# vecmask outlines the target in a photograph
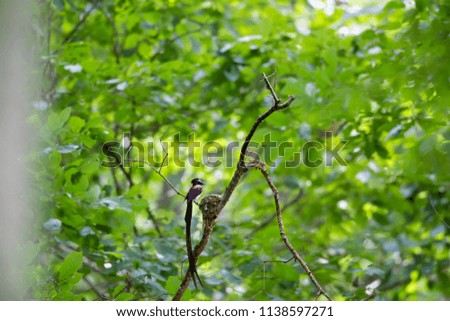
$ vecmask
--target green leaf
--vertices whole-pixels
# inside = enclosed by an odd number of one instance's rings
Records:
[[[434,136],[427,137],[424,139],[420,145],[419,150],[421,155],[423,156],[429,153],[434,149],[437,142],[437,140],[436,136],[432,135]]]
[[[133,299],[134,297],[134,295],[130,293],[121,293],[114,299],[117,301],[129,301]]]
[[[120,292],[121,293],[126,286],[125,282],[124,284],[121,284],[115,287],[113,291],[112,296],[113,298],[117,296]]]
[[[430,6],[429,5],[429,0],[415,0],[415,5],[418,11],[424,11],[426,7]]]
[[[65,225],[71,226],[77,229],[81,228],[82,226],[86,224],[86,219],[81,216],[82,215],[72,214],[68,214],[62,219]]]
[[[75,274],[81,267],[83,263],[83,253],[81,252],[70,252],[65,258],[63,262],[60,266],[59,273],[59,281],[63,281]]]
[[[79,117],[75,116],[71,116],[68,122],[69,127],[71,131],[75,133],[79,133],[84,126],[86,122],[85,120]]]
[[[84,201],[85,201],[91,204],[96,203],[98,199],[101,194],[101,190],[99,185],[95,184],[97,185],[91,185],[84,195],[83,194]]]
[[[55,113],[53,112],[49,114],[48,121],[49,129],[53,131],[62,128],[69,118],[70,117],[71,109],[70,107],[67,107],[59,113]]]
[[[82,279],[83,275],[82,273],[76,272],[68,278],[64,280],[69,284],[74,285],[76,284]]]
[[[169,276],[164,287],[165,290],[167,290],[167,292],[171,294],[175,294],[178,289],[180,285],[182,280],[179,277],[175,276]]]

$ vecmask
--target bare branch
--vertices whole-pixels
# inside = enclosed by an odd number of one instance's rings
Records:
[[[239,160],[234,174],[222,197],[222,199],[217,210],[219,214],[229,200],[234,190],[237,186],[242,176],[248,169],[245,165],[245,157],[250,142],[254,134],[261,123],[274,112],[289,107],[296,97],[291,95],[286,102],[281,105],[277,103],[270,108],[267,112],[257,118],[245,140],[244,144],[242,146]]]
[[[286,102],[280,105],[279,100],[265,113],[257,118],[245,140],[245,141],[241,149],[241,152],[238,164],[238,168],[235,173],[236,174],[240,167],[245,169],[245,156],[247,153],[248,146],[254,134],[261,123],[274,112],[289,107],[296,97],[291,95]]]
[[[280,234],[285,244],[292,254],[296,260],[300,263],[307,274],[309,278],[314,285],[318,291],[316,295],[315,300],[322,294],[329,300],[332,301],[331,297],[327,294],[318,282],[311,271],[306,263],[294,248],[289,241],[286,235],[282,218],[282,213],[277,189],[273,183],[264,165],[261,162],[260,166],[254,166],[261,171],[273,193],[277,215],[278,224],[279,226]]]
[[[96,1],[94,1],[90,9],[82,15],[81,19],[78,22],[74,27],[66,36],[63,40],[61,45],[63,45],[65,44],[71,39],[81,26],[86,20],[87,18],[93,11],[97,6],[99,2],[98,0]]]
[[[271,93],[274,100],[274,104],[276,105],[280,103],[280,100],[277,95],[270,83],[267,76],[263,72],[262,76],[267,88]]]
[[[275,104],[266,112],[258,117],[249,132],[241,149],[240,157],[235,171],[231,180],[217,204],[213,205],[213,215],[216,219],[227,203],[238,184],[244,173],[249,170],[245,164],[245,157],[250,142],[259,125],[269,116],[276,111],[288,108],[295,99],[295,96],[290,96],[285,103],[281,104],[279,98],[275,99]],[[206,246],[213,230],[212,225],[206,224],[205,225],[202,238],[195,248],[194,251],[194,258],[197,263],[198,258]],[[181,299],[190,282],[190,273],[187,272],[177,292],[174,296],[172,300],[176,301]],[[273,87],[269,86],[269,90]],[[265,75],[262,76],[267,79]]]
[[[140,163],[144,164],[148,166],[153,170],[161,177],[165,180],[165,181],[172,189],[175,193],[184,198],[187,196],[178,191],[176,187],[171,183],[169,179],[162,174],[161,171],[151,164],[149,162],[141,160],[126,160],[126,162],[135,163]]]

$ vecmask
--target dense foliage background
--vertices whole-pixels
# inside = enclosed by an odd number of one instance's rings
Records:
[[[107,0],[101,1],[39,0],[32,24],[39,43],[39,66],[34,75],[43,81],[28,121],[35,131],[36,147],[29,155],[35,201],[31,209],[39,237],[28,244],[29,258],[28,278],[34,284],[23,293],[30,298],[60,300],[146,300],[170,299],[179,286],[186,269],[184,243],[184,202],[153,169],[141,163],[105,166],[118,160],[112,156],[123,152],[128,158],[146,160],[159,169],[166,151],[168,155],[160,171],[184,194],[195,176],[208,182],[204,195],[223,192],[234,170],[239,150],[230,151],[219,166],[195,143],[225,152],[227,144],[240,144],[255,120],[271,103],[260,74],[267,73],[280,98],[297,97],[290,108],[271,115],[255,135],[256,151],[271,168],[270,174],[281,195],[286,233],[326,291],[336,300],[441,300],[450,298],[449,259],[449,145],[450,5],[444,1],[425,0],[407,1],[169,1]],[[291,258],[280,237],[270,190],[259,172],[250,170],[220,216],[210,242],[200,258],[198,268],[206,287],[200,291],[188,291],[182,299],[213,300],[313,300],[316,291],[299,265],[286,261]],[[287,165],[309,140],[325,146],[309,157],[315,161]],[[200,238],[201,224],[199,210],[195,208],[194,241]],[[337,145],[345,164],[329,160]],[[270,142],[287,143],[286,151],[270,147]]]

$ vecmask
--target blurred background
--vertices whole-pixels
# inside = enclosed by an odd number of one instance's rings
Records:
[[[108,0],[100,1],[40,0],[26,2],[2,1],[0,13],[1,133],[4,156],[1,161],[1,299],[80,300],[168,300],[177,291],[187,267],[184,240],[184,201],[155,170],[164,175],[180,193],[186,193],[194,176],[207,181],[204,194],[222,194],[234,171],[241,144],[257,117],[273,104],[260,76],[265,73],[282,101],[294,94],[297,98],[289,109],[272,114],[256,131],[252,151],[270,167],[270,175],[280,193],[287,236],[305,260],[324,289],[336,300],[449,300],[449,133],[448,119],[450,66],[446,63],[450,54],[450,5],[442,1],[425,0],[407,1],[166,1]],[[199,260],[198,269],[206,287],[200,291],[186,291],[184,300],[312,300],[317,292],[300,266],[292,262],[279,234],[272,194],[260,172],[248,171],[220,216],[208,245]],[[194,211],[193,242],[200,240],[202,224],[198,208]]]
[[[1,1],[0,6],[0,130],[2,156],[0,160],[0,177],[1,181],[0,196],[0,300],[19,300],[24,298],[27,287],[24,277],[24,266],[29,263],[24,250],[25,244],[31,238],[29,234],[30,219],[29,212],[30,198],[28,194],[27,187],[31,178],[26,160],[31,147],[29,128],[26,124],[29,109],[30,95],[33,91],[33,83],[31,79],[31,72],[34,68],[33,63],[34,57],[30,49],[37,46],[31,37],[30,28],[26,26],[26,21],[30,21],[31,15],[30,7],[25,2],[11,1]]]

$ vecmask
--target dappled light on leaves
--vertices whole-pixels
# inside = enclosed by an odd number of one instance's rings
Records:
[[[37,72],[43,79],[26,120],[33,129],[37,141],[29,151],[36,202],[30,209],[38,236],[29,246],[36,254],[30,265],[34,284],[24,296],[45,300],[327,300],[444,300],[449,298],[449,145],[448,108],[449,42],[448,5],[439,1],[371,1],[359,7],[351,1],[278,1],[260,2],[192,1],[184,3],[161,1],[44,1],[36,10],[35,32],[40,44]],[[194,177],[205,180],[202,197],[194,207],[191,230],[193,251],[205,287],[196,291],[190,282],[184,242],[184,198]]]

